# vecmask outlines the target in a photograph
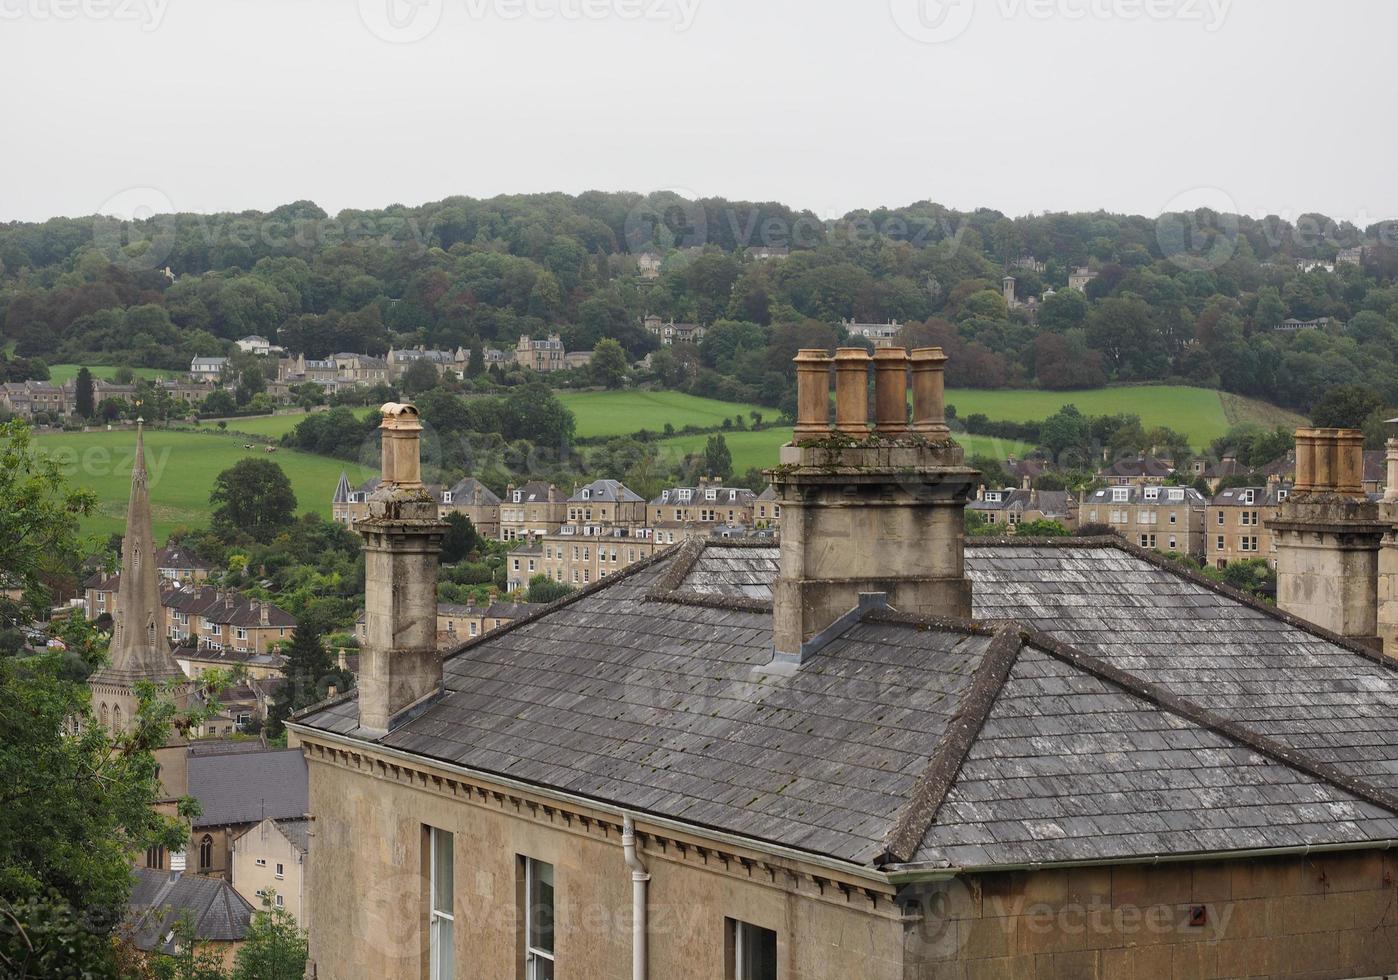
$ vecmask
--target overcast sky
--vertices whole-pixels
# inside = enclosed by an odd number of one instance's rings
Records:
[[[330,211],[510,192],[673,189],[682,193],[785,202],[829,218],[854,208],[933,200],[957,207],[989,206],[1010,214],[1097,208],[1151,214],[1196,203],[1291,216],[1314,210],[1362,223],[1398,216],[1398,147],[1392,45],[1398,34],[1398,3],[1384,0],[885,0],[0,0],[0,76],[6,96],[0,162],[0,221],[121,210],[123,200],[164,200],[185,211],[259,210],[307,197]]]

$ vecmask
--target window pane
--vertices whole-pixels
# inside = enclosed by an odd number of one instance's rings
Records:
[[[449,919],[435,917],[432,926],[432,980],[452,980],[454,973],[454,946],[453,935],[454,923]]]
[[[453,834],[433,828],[432,833],[432,859],[433,863],[432,874],[433,910],[452,915],[453,908]]]
[[[553,980],[554,974],[554,961],[541,957],[533,957],[530,963],[529,980]]]
[[[776,980],[777,975],[776,936],[775,932],[745,923],[737,923],[740,934],[738,972],[738,980]]]
[[[530,893],[528,897],[530,935],[528,944],[533,948],[550,953],[554,952],[554,870],[552,865],[530,859],[529,874]]]

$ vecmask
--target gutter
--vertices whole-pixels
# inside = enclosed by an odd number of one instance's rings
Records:
[[[647,980],[647,885],[651,877],[638,855],[634,821],[628,813],[623,818],[622,848],[626,864],[631,871],[633,899],[633,959],[632,980]]]
[[[677,820],[646,814],[647,825],[708,840],[830,870],[892,888],[914,883],[942,881],[967,875],[1125,865],[1143,865],[1285,857],[1370,850],[1387,851],[1398,847],[1398,838],[1369,841],[1293,845],[1281,847],[1131,856],[1085,860],[987,865],[894,864],[880,869]],[[608,813],[625,823],[630,811],[616,805],[447,762],[288,721],[286,727],[301,736],[341,745],[359,752],[372,751],[418,766],[427,765],[540,797]]]

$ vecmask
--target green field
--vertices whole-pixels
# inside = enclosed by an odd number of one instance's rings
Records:
[[[301,511],[314,511],[329,517],[331,496],[341,471],[347,471],[352,482],[359,483],[376,473],[336,460],[282,449],[268,458],[261,445],[249,451],[237,437],[188,432],[148,430],[145,438],[155,532],[161,541],[176,525],[207,526],[211,509],[207,500],[217,473],[246,457],[274,459],[289,476]],[[93,490],[99,498],[96,510],[84,523],[84,531],[100,535],[123,532],[135,438],[131,429],[83,433],[60,433],[35,437],[37,446],[57,459],[72,484]]]
[[[576,433],[579,437],[622,436],[644,429],[660,432],[667,422],[680,429],[687,425],[709,427],[720,426],[724,419],[740,415],[747,417],[755,411],[770,419],[780,414],[776,409],[755,405],[732,403],[670,391],[603,391],[573,392],[561,391],[556,393],[560,401],[573,412],[577,423]]]
[[[1266,425],[1283,424],[1300,424],[1299,418],[1275,407],[1235,396],[1222,396],[1215,390],[1181,386],[1129,386],[1062,392],[1034,390],[948,390],[946,397],[961,418],[978,413],[997,421],[1039,421],[1053,414],[1066,404],[1073,404],[1086,415],[1136,414],[1146,428],[1165,426],[1187,435],[1195,449],[1203,449],[1236,422],[1253,421]]]
[[[51,383],[60,385],[75,378],[81,366],[76,364],[49,365]],[[182,376],[182,372],[147,368],[131,368],[136,377],[152,379]],[[120,368],[106,365],[88,366],[94,378],[110,380]]]
[[[752,466],[761,469],[775,467],[778,463],[779,447],[792,439],[792,430],[784,426],[757,431],[733,431],[722,433],[732,456],[734,472],[740,474]],[[965,450],[967,457],[986,454],[1002,461],[1011,455],[1023,456],[1033,448],[1026,443],[961,433],[955,436],[956,440]],[[699,434],[663,440],[659,443],[664,461],[676,461],[683,455],[703,452],[709,435]]]

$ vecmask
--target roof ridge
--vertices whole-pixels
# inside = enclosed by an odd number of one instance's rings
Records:
[[[1141,699],[1246,746],[1276,762],[1297,770],[1398,816],[1398,796],[1339,771],[1329,764],[1313,759],[1305,753],[1252,730],[1189,700],[1032,628],[1020,625],[1020,637],[1026,643],[1069,665],[1086,672]]]
[[[898,809],[883,842],[883,851],[875,860],[876,864],[901,863],[911,860],[957,777],[968,752],[976,740],[1024,644],[1023,633],[1013,625],[1006,625],[997,630],[944,735],[915,783],[907,801]]]
[[[1062,548],[1078,547],[1115,549],[1145,561],[1163,570],[1237,602],[1302,631],[1334,644],[1390,670],[1398,671],[1398,660],[1309,621],[1286,612],[1247,593],[1208,578],[1195,569],[1172,560],[1160,553],[1139,546],[1113,535],[1090,537],[1018,538],[967,539],[966,547],[1039,547]]]

